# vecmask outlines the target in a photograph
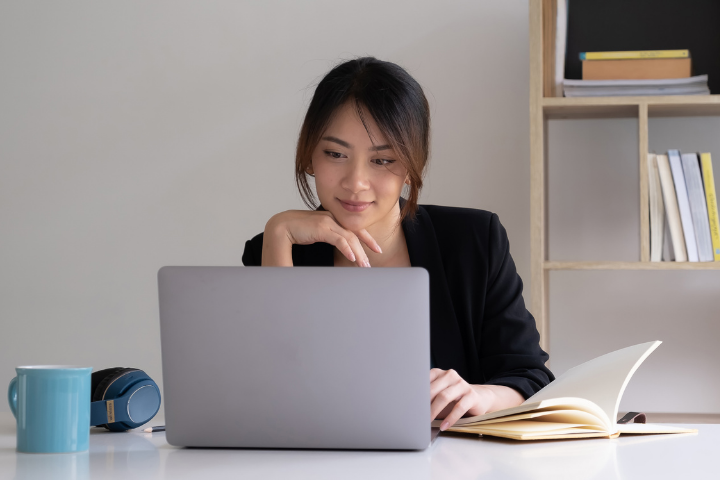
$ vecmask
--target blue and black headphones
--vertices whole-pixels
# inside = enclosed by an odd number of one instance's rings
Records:
[[[112,431],[124,431],[138,427],[146,423],[154,417],[160,409],[161,397],[159,389],[155,382],[142,370],[134,368],[115,367],[93,372],[91,376],[91,426],[100,426]]]

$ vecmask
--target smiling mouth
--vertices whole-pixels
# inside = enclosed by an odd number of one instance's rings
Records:
[[[353,212],[359,212],[363,211],[374,202],[347,202],[337,199],[346,210]]]

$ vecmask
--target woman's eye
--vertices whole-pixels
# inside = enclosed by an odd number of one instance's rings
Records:
[[[395,160],[387,159],[373,159],[373,163],[374,162],[378,165],[384,166],[385,165],[389,165],[395,162]]]
[[[342,158],[342,154],[338,152],[328,151],[324,151],[324,153],[332,158],[337,159]]]

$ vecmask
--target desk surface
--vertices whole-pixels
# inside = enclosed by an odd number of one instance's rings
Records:
[[[717,458],[720,453],[720,424],[686,425],[699,430],[699,434],[628,436],[615,439],[597,439],[527,442],[449,434],[442,434],[427,450],[419,452],[282,450],[248,449],[189,449],[173,447],[167,444],[164,433],[146,434],[139,431],[114,433],[92,429],[89,452],[77,454],[22,454],[15,451],[15,421],[10,413],[0,413],[0,479],[94,479],[117,478],[148,479],[278,479],[283,478],[342,479],[451,479],[456,480],[486,478],[499,479],[638,479],[717,478]]]

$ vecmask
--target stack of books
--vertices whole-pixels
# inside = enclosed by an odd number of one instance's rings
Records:
[[[586,52],[579,53],[582,64],[582,80],[564,80],[564,93],[566,97],[634,95],[710,95],[707,75],[691,76],[692,67],[689,50],[654,50],[650,51]]]
[[[665,154],[648,154],[650,229],[650,261],[704,262],[720,261],[720,224],[711,157],[710,153],[681,153],[677,150],[670,150]]]

